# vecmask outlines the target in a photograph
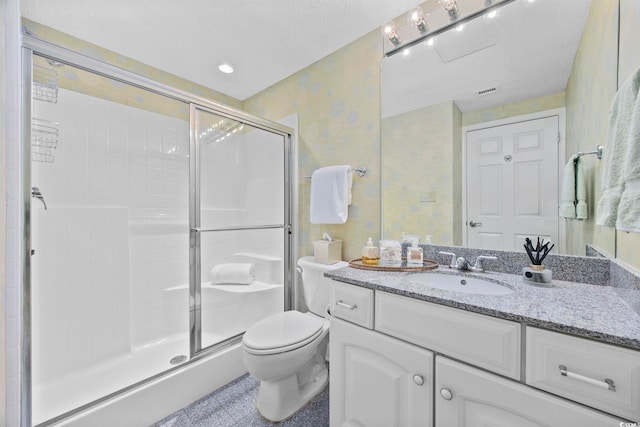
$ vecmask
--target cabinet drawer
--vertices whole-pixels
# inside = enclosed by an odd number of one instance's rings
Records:
[[[527,384],[617,415],[634,420],[640,420],[640,352],[549,331],[528,327],[526,334],[526,380]],[[606,378],[612,381],[612,388],[605,382]]]
[[[330,296],[331,306],[331,314],[336,317],[373,330],[373,309],[374,291],[370,289],[364,288],[335,281],[331,284]]]
[[[515,379],[520,379],[520,335],[521,327],[519,323],[512,322],[427,302],[377,291],[375,300],[376,306],[375,329],[407,341]]]

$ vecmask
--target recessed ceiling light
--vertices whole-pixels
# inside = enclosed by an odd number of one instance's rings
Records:
[[[221,72],[228,74],[233,73],[234,69],[232,66],[226,63],[224,63],[220,65],[218,67]]]

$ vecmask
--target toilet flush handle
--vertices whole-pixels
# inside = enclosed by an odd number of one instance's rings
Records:
[[[296,270],[299,274],[302,274],[303,272],[302,268],[299,265],[298,267],[297,265]]]

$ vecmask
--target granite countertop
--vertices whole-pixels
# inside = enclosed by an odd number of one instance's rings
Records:
[[[438,289],[412,281],[411,276],[416,273],[370,271],[348,267],[327,272],[325,276],[338,281],[427,301],[547,329],[566,333],[603,342],[640,350],[640,316],[618,294],[613,287],[554,280],[551,287],[539,287],[523,283],[521,276],[487,271],[483,273],[462,272],[441,266],[426,273],[454,274],[485,279],[502,284],[515,290],[512,294],[494,296],[465,293]]]

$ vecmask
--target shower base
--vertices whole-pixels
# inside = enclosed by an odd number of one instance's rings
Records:
[[[61,379],[33,387],[33,411],[32,422],[36,425],[68,412],[176,366],[171,364],[171,359],[177,356],[190,354],[188,337],[174,337],[149,344],[134,350],[127,355],[73,374]],[[128,424],[132,421],[130,416],[135,412],[149,412],[158,411],[171,413],[170,407],[175,407],[176,410],[246,372],[241,362],[226,368],[214,367],[216,358],[221,354],[217,353],[184,367],[184,371],[197,370],[199,365],[212,365],[212,372],[207,369],[199,374],[201,381],[195,381],[177,393],[175,388],[166,389],[161,393],[166,393],[164,400],[168,397],[182,399],[175,404],[155,401],[151,408],[134,407],[128,415]],[[182,376],[184,381],[189,377],[179,368],[177,371],[153,381],[151,385],[147,384],[98,405],[94,408],[88,408],[85,412],[94,416],[101,406],[107,408],[115,403],[121,407],[127,396],[153,387],[163,389],[163,384],[171,377]],[[59,425],[75,425],[73,419],[83,420],[78,425],[88,425],[82,414],[72,417],[70,421],[65,420]],[[210,342],[220,341],[221,337],[210,335],[202,336]],[[162,418],[162,414],[155,415],[147,414],[150,422]],[[241,359],[239,344],[230,349],[237,351],[236,359]],[[214,373],[221,373],[221,381],[217,381]],[[210,383],[203,383],[202,378],[210,378]],[[109,415],[101,421],[110,420],[113,415]],[[204,392],[199,394],[201,388]]]

